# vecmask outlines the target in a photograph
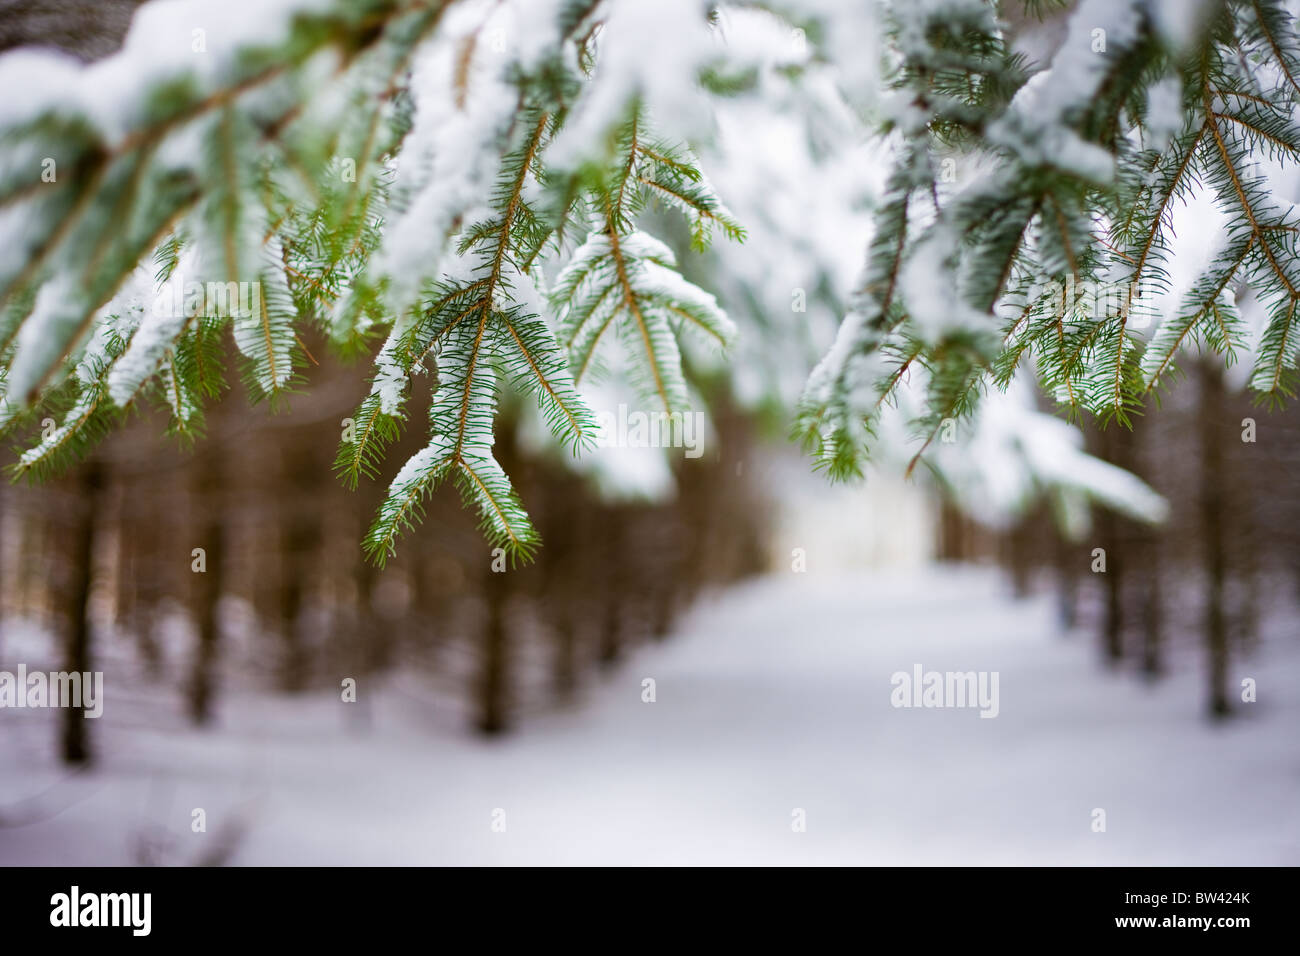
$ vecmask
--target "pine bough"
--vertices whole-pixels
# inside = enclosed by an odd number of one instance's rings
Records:
[[[163,403],[179,437],[202,434],[204,408],[223,392],[225,343],[233,340],[249,394],[276,404],[298,386],[304,328],[316,328],[344,353],[378,348],[371,385],[337,453],[336,472],[349,484],[375,479],[406,420],[413,376],[432,375],[428,444],[400,468],[364,541],[381,562],[439,484],[453,482],[493,543],[526,559],[539,537],[491,448],[502,389],[531,396],[557,439],[577,452],[593,442],[594,417],[579,392],[617,338],[645,401],[669,413],[686,410],[682,337],[725,346],[736,332],[712,295],[685,279],[670,247],[647,231],[649,205],[682,214],[695,247],[745,236],[707,182],[685,138],[660,133],[675,88],[700,96],[744,93],[747,81],[720,65],[726,49],[707,40],[711,8],[691,0],[649,6],[596,0],[276,0],[243,8],[226,1],[146,4],[121,53],[84,70],[26,51],[0,60],[0,79],[31,91],[0,108],[0,428],[26,441],[14,471],[41,477],[75,459],[142,401]],[[1248,0],[1187,5],[1194,27],[1171,30],[1168,5],[1157,0],[1086,0],[1070,13],[1065,40],[1046,65],[1026,60],[994,5],[978,0],[881,3],[888,94],[863,108],[878,122],[890,169],[859,289],[834,345],[809,379],[797,430],[835,476],[858,472],[881,410],[914,374],[925,383],[925,410],[915,423],[923,442],[973,409],[989,384],[1005,387],[1028,363],[1068,413],[1124,421],[1171,374],[1186,343],[1254,356],[1253,386],[1269,401],[1293,392],[1297,354],[1297,218],[1274,184],[1299,153],[1300,44],[1283,3]],[[1148,341],[1138,333],[1147,290],[1168,286],[1173,208],[1204,189],[1233,217],[1216,255]],[[766,4],[814,39],[835,29],[834,9],[812,0]],[[1269,313],[1253,336],[1235,301],[1246,285]],[[947,174],[959,162],[981,171],[958,191]],[[643,32],[674,39],[648,48],[633,62]],[[1119,296],[1074,296],[1083,286],[1121,289]]]
[[[946,424],[970,413],[990,384],[1002,388],[1028,364],[1071,419],[1089,414],[1126,425],[1136,409],[1175,373],[1180,350],[1196,342],[1233,360],[1241,351],[1254,356],[1251,384],[1264,401],[1276,403],[1295,392],[1300,266],[1296,258],[1297,215],[1279,194],[1283,169],[1300,158],[1295,112],[1300,86],[1300,52],[1291,11],[1271,0],[1169,3],[1134,0],[1084,0],[1069,11],[1064,38],[1046,68],[1026,60],[991,5],[973,0],[890,4],[885,20],[890,41],[892,94],[881,122],[894,158],[855,301],[832,349],[809,378],[797,430],[833,476],[858,474],[880,413],[914,371],[925,385],[925,411],[914,423],[923,451]],[[1153,304],[1169,291],[1174,208],[1206,189],[1231,219],[1213,257],[1171,315]],[[1249,328],[1236,304],[1246,287],[1268,311],[1263,328]],[[958,163],[980,169],[960,190],[949,185]],[[1063,3],[1028,4],[1030,14],[1051,15]]]

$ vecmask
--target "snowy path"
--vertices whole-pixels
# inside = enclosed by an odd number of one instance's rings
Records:
[[[699,607],[669,642],[643,648],[590,691],[575,712],[532,717],[514,737],[485,744],[396,693],[385,694],[368,735],[347,727],[338,702],[320,697],[295,701],[254,696],[225,700],[219,732],[114,727],[110,712],[98,729],[108,752],[102,771],[68,785],[80,800],[50,821],[0,831],[0,862],[129,863],[133,835],[166,825],[174,837],[172,860],[194,859],[233,806],[254,795],[256,807],[235,863],[681,863],[1300,864],[1300,648],[1294,635],[1277,635],[1239,676],[1260,675],[1261,700],[1228,726],[1211,727],[1200,718],[1198,677],[1190,666],[1150,690],[1133,677],[1100,673],[1084,636],[1060,637],[1045,602],[1007,603],[997,578],[983,571],[925,571],[910,577],[859,574],[854,583],[795,574],[744,584]],[[927,670],[999,671],[1000,715],[982,720],[976,710],[894,709],[889,675],[919,663]],[[48,763],[46,729],[26,726],[0,743],[0,806],[39,792],[60,772]],[[189,833],[192,807],[208,811],[208,835]],[[1107,833],[1091,833],[1092,809],[1106,809]],[[641,702],[641,680],[655,678],[657,702]],[[807,831],[792,832],[793,809],[806,811]],[[494,809],[505,810],[506,832],[491,831]]]

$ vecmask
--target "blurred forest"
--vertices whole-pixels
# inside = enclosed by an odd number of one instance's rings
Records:
[[[330,474],[339,433],[364,385],[358,366],[341,366],[313,347],[322,364],[307,375],[311,397],[274,416],[229,395],[209,417],[207,435],[192,449],[183,449],[146,415],[106,439],[93,456],[60,480],[38,486],[5,488],[0,499],[2,609],[65,635],[64,670],[94,671],[98,641],[131,641],[150,678],[182,688],[189,717],[200,725],[210,720],[231,623],[231,598],[250,612],[248,660],[275,690],[290,693],[359,681],[392,668],[418,672],[471,702],[474,726],[487,733],[504,730],[516,713],[570,698],[589,670],[617,662],[629,645],[664,635],[701,588],[761,570],[762,508],[746,496],[738,467],[752,439],[744,418],[715,412],[720,448],[704,458],[680,461],[678,503],[605,502],[559,463],[529,458],[510,446],[511,429],[502,429],[497,444],[544,534],[545,548],[537,562],[512,568],[492,552],[451,488],[432,497],[425,523],[381,570],[365,558],[359,542],[384,487],[375,483],[350,492]],[[70,762],[88,756],[81,713],[69,709],[63,753]],[[170,618],[177,618],[190,646],[169,657],[161,636]]]
[[[744,464],[762,454],[767,435],[719,389],[708,397],[717,440],[699,460],[675,460],[678,496],[667,503],[609,502],[556,460],[513,447],[511,423],[498,429],[498,454],[537,521],[546,544],[534,564],[499,574],[471,516],[449,488],[433,497],[426,520],[382,571],[364,560],[359,542],[384,488],[374,483],[350,493],[330,473],[340,429],[366,388],[362,365],[340,365],[320,342],[305,343],[318,363],[307,370],[304,397],[270,416],[231,393],[211,412],[206,437],[191,450],[162,435],[163,423],[143,414],[103,441],[91,458],[57,480],[35,487],[20,482],[0,489],[0,611],[6,620],[23,619],[60,634],[63,670],[91,671],[110,642],[124,643],[144,666],[143,680],[176,691],[191,722],[212,722],[224,682],[239,672],[267,689],[290,695],[401,670],[462,699],[472,728],[498,734],[541,709],[572,702],[582,685],[638,644],[668,635],[677,617],[704,590],[769,568],[764,517],[770,510]],[[1229,662],[1252,652],[1262,614],[1300,599],[1300,497],[1294,494],[1294,470],[1300,458],[1300,408],[1269,412],[1226,384],[1220,366],[1204,363],[1130,430],[1088,428],[1089,451],[1145,478],[1172,505],[1169,522],[1152,528],[1098,510],[1091,533],[1075,541],[1061,537],[1044,502],[1008,530],[987,530],[936,495],[936,557],[944,561],[1000,563],[1021,595],[1055,589],[1065,626],[1092,633],[1101,660],[1158,679],[1179,655],[1201,654],[1209,664],[1204,706],[1211,715],[1227,716],[1237,698]],[[0,2],[0,49],[36,42],[54,44],[87,59],[107,53],[126,26],[131,2],[27,5]],[[94,758],[93,727],[71,708],[64,713],[62,755],[71,764]],[[419,446],[404,439],[393,458],[401,461]],[[1105,573],[1093,573],[1096,547],[1105,550]],[[1255,420],[1254,440],[1243,441],[1244,419]],[[15,663],[0,642],[0,667]]]
[[[940,559],[994,561],[1007,568],[1019,597],[1043,588],[1057,594],[1063,627],[1083,627],[1095,634],[1101,659],[1111,667],[1132,666],[1153,681],[1163,675],[1171,657],[1203,652],[1208,666],[1205,706],[1212,715],[1228,715],[1240,689],[1229,684],[1230,661],[1248,656],[1258,640],[1261,617],[1273,610],[1293,616],[1300,590],[1300,499],[1294,493],[1294,471],[1300,459],[1300,412],[1293,406],[1273,411],[1254,404],[1249,393],[1226,388],[1221,359],[1200,360],[1192,374],[1135,420],[1133,427],[1086,428],[1090,452],[1140,476],[1169,501],[1170,515],[1161,526],[1142,523],[1096,508],[1091,532],[1076,542],[1062,537],[1043,503],[1006,532],[985,531],[949,505],[943,505],[937,549]],[[1105,550],[1105,573],[1094,572],[1096,548]]]
[[[190,721],[210,722],[225,673],[284,694],[329,688],[399,670],[462,700],[473,728],[498,733],[533,711],[572,702],[582,683],[641,642],[662,638],[702,590],[770,570],[763,516],[771,512],[742,463],[764,453],[753,423],[714,395],[718,443],[699,460],[677,459],[678,496],[666,503],[608,503],[559,462],[511,448],[509,427],[497,440],[540,524],[546,544],[534,564],[503,571],[451,489],[433,496],[427,520],[382,570],[365,560],[358,542],[383,485],[348,491],[329,472],[339,430],[362,385],[360,370],[322,356],[307,378],[312,398],[273,416],[231,394],[213,412],[206,437],[185,450],[145,415],[105,440],[93,457],[49,485],[10,485],[0,492],[0,610],[63,635],[63,670],[92,671],[106,642],[125,642],[143,666],[142,678],[179,692]],[[1300,412],[1269,412],[1224,389],[1221,373],[1203,364],[1200,375],[1175,387],[1160,412],[1140,419],[1132,431],[1114,427],[1089,433],[1094,452],[1145,477],[1172,504],[1169,522],[1152,528],[1098,509],[1092,532],[1076,542],[1062,538],[1044,504],[1007,531],[988,530],[939,499],[935,555],[942,560],[1001,564],[1021,595],[1054,588],[1065,626],[1092,632],[1102,660],[1158,679],[1172,657],[1203,653],[1209,664],[1205,706],[1216,716],[1232,711],[1229,661],[1251,653],[1262,614],[1300,598],[1300,501],[1286,492],[1300,451]],[[62,743],[64,759],[74,763],[91,757],[87,722],[69,708]],[[1105,549],[1105,573],[1093,573],[1096,547]],[[1254,441],[1242,441],[1244,419],[1255,421]],[[0,664],[14,664],[0,645]]]

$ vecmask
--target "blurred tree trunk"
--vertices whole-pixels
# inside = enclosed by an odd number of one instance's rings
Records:
[[[20,513],[18,554],[22,556],[17,569],[17,588],[16,605],[21,615],[36,618],[43,624],[50,623],[47,614],[49,606],[50,541],[52,536],[57,534],[49,515],[39,508],[31,508]]]
[[[1119,552],[1115,529],[1118,522],[1114,514],[1103,510],[1103,523],[1107,566],[1104,576],[1105,604],[1102,629],[1103,654],[1107,662],[1113,665],[1118,664],[1123,656],[1123,606],[1122,601],[1123,589],[1122,572],[1125,564]]]
[[[1027,598],[1031,591],[1031,584],[1034,555],[1034,543],[1033,530],[1038,526],[1042,516],[1041,509],[1036,509],[1015,522],[1006,536],[1007,558],[1010,569],[1014,596],[1018,599]]]
[[[972,557],[971,537],[968,519],[946,495],[940,499],[940,513],[937,525],[939,534],[938,550],[938,559],[943,562],[964,562]]]
[[[279,681],[281,689],[290,693],[301,691],[306,686],[307,670],[307,658],[300,629],[300,617],[303,601],[303,582],[299,567],[307,536],[300,516],[292,515],[285,519],[281,527],[280,550],[281,575],[278,612],[282,644]]]
[[[194,589],[194,608],[198,642],[192,666],[189,694],[191,720],[197,725],[206,725],[211,721],[216,668],[219,652],[219,602],[222,592],[222,575],[225,556],[225,536],[221,478],[220,451],[210,446],[209,451],[193,464],[194,480],[193,504],[195,517],[194,547],[203,549],[205,571],[195,574]]]
[[[356,598],[354,640],[357,644],[363,664],[363,672],[369,675],[383,671],[392,664],[392,641],[384,628],[376,626],[376,616],[374,608],[374,593],[378,570],[358,546],[355,550],[354,579]]]
[[[1078,596],[1080,573],[1077,566],[1078,558],[1078,550],[1061,530],[1054,530],[1052,535],[1054,559],[1058,592],[1058,613],[1062,627],[1067,632],[1073,630],[1078,620]]]
[[[117,545],[116,617],[118,627],[132,637],[148,677],[155,680],[161,677],[163,666],[162,653],[154,634],[154,614],[160,589],[156,553],[158,534],[157,522],[150,520],[141,520],[134,507],[135,500],[150,500],[159,489],[156,477],[122,476],[117,484],[119,533]]]
[[[354,728],[367,733],[374,723],[374,682],[371,678],[387,664],[387,642],[376,626],[372,606],[373,587],[376,570],[366,557],[359,543],[366,527],[359,515],[353,514],[351,521],[333,522],[324,531],[331,536],[332,545],[342,556],[341,576],[348,578],[342,588],[345,599],[336,603],[331,620],[331,659],[341,671],[341,677],[356,680],[356,699],[345,707],[345,714]]]
[[[6,512],[9,500],[8,487],[0,487],[0,625],[8,615],[11,605],[7,558],[7,549],[6,532],[8,528],[8,516]],[[0,626],[0,659],[3,659],[3,627]]]
[[[512,571],[495,572],[489,571],[485,577],[483,587],[486,606],[486,618],[478,690],[479,704],[478,729],[487,734],[497,734],[507,729],[507,720],[508,614]]]
[[[129,512],[130,498],[129,483],[122,477],[114,482],[113,499],[114,503],[115,537],[113,617],[115,629],[134,636],[135,590],[134,583],[133,555],[137,535]]]
[[[591,534],[591,524],[587,508],[582,507],[580,482],[567,478],[560,478],[548,488],[551,497],[544,563],[547,578],[542,605],[547,610],[553,641],[550,678],[552,693],[561,702],[570,702],[576,692],[578,680],[577,631],[588,567],[585,557]]]
[[[1259,547],[1265,538],[1256,519],[1251,476],[1247,475],[1233,484],[1243,491],[1234,523],[1238,545],[1236,549],[1240,587],[1237,598],[1235,637],[1240,647],[1248,654],[1254,650],[1258,643],[1260,588],[1260,560]]]
[[[321,521],[318,498],[320,465],[315,456],[298,444],[288,444],[282,450],[284,484],[279,492],[286,497],[280,503],[280,565],[281,571],[279,609],[282,649],[280,687],[287,692],[294,693],[303,690],[309,684],[312,660],[304,639],[302,614],[311,579],[315,556],[321,542]]]
[[[102,465],[92,458],[77,468],[75,480],[68,484],[75,497],[68,509],[70,516],[66,573],[65,648],[62,670],[86,675],[93,671],[90,625],[96,522],[102,482]],[[85,764],[91,761],[84,709],[70,706],[62,708],[62,758],[68,764]]]
[[[1164,534],[1161,528],[1146,524],[1138,525],[1138,552],[1142,557],[1141,576],[1144,586],[1141,591],[1142,644],[1141,666],[1143,674],[1150,680],[1158,678],[1164,671],[1163,652],[1164,602],[1163,576],[1165,571],[1163,551]],[[1158,455],[1153,452],[1153,444],[1157,440],[1153,430],[1144,420],[1140,436],[1135,435],[1135,447],[1129,458],[1133,465],[1142,467],[1144,479],[1151,480],[1157,468]]]
[[[1228,640],[1224,607],[1224,594],[1226,574],[1226,556],[1223,509],[1225,505],[1223,432],[1220,419],[1223,414],[1225,393],[1222,372],[1212,358],[1200,363],[1201,483],[1200,501],[1206,580],[1205,635],[1208,658],[1208,710],[1215,717],[1227,715],[1231,709],[1227,693],[1228,665]]]
[[[1144,569],[1146,584],[1143,594],[1142,612],[1143,624],[1142,671],[1147,678],[1153,679],[1163,674],[1162,643],[1163,613],[1162,564],[1159,535],[1148,529],[1143,532]]]
[[[576,608],[572,602],[566,601],[557,606],[552,618],[555,645],[552,667],[552,689],[556,698],[563,703],[571,702],[577,692],[577,635]]]
[[[678,611],[677,604],[681,578],[689,572],[683,559],[688,535],[682,523],[680,514],[675,510],[668,514],[649,516],[656,533],[659,550],[653,574],[653,587],[649,589],[651,636],[657,640],[663,640],[671,633]]]
[[[1123,633],[1124,621],[1123,604],[1124,578],[1127,562],[1121,553],[1120,520],[1113,510],[1101,506],[1098,522],[1105,554],[1106,570],[1102,576],[1105,600],[1101,632],[1103,656],[1108,664],[1117,665],[1123,657]],[[1126,468],[1122,440],[1115,434],[1121,426],[1114,422],[1100,430],[1104,460]]]
[[[621,509],[610,508],[602,516],[603,529],[598,545],[602,550],[602,593],[603,607],[597,649],[597,661],[603,667],[609,667],[620,658],[625,598],[624,556],[621,551],[624,516]],[[705,558],[706,567],[709,559]]]

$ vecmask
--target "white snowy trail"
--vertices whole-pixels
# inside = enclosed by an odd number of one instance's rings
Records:
[[[97,771],[52,790],[67,807],[47,820],[0,830],[0,863],[133,863],[147,846],[162,863],[191,863],[223,841],[232,820],[243,821],[229,861],[236,864],[1016,864],[1300,864],[1300,647],[1293,629],[1275,628],[1256,659],[1234,665],[1234,679],[1258,677],[1260,699],[1221,727],[1203,720],[1197,655],[1176,660],[1173,675],[1155,686],[1099,668],[1091,639],[1060,635],[1046,599],[1012,603],[992,572],[927,570],[903,575],[780,575],[737,586],[701,604],[668,641],[638,649],[615,672],[595,681],[574,711],[532,716],[514,736],[485,743],[404,694],[384,692],[368,732],[359,732],[336,697],[286,698],[246,694],[225,698],[216,731],[190,732],[178,717],[164,729],[115,722],[111,692],[97,736],[105,754]],[[998,672],[998,715],[981,719],[978,708],[903,709],[891,706],[891,674],[923,670]],[[49,756],[52,726],[30,722],[0,736],[0,809],[42,792],[63,773]],[[205,810],[207,833],[192,833],[193,809]],[[646,678],[654,679],[655,702],[642,701]],[[1094,832],[1095,810],[1105,810],[1105,832]]]

